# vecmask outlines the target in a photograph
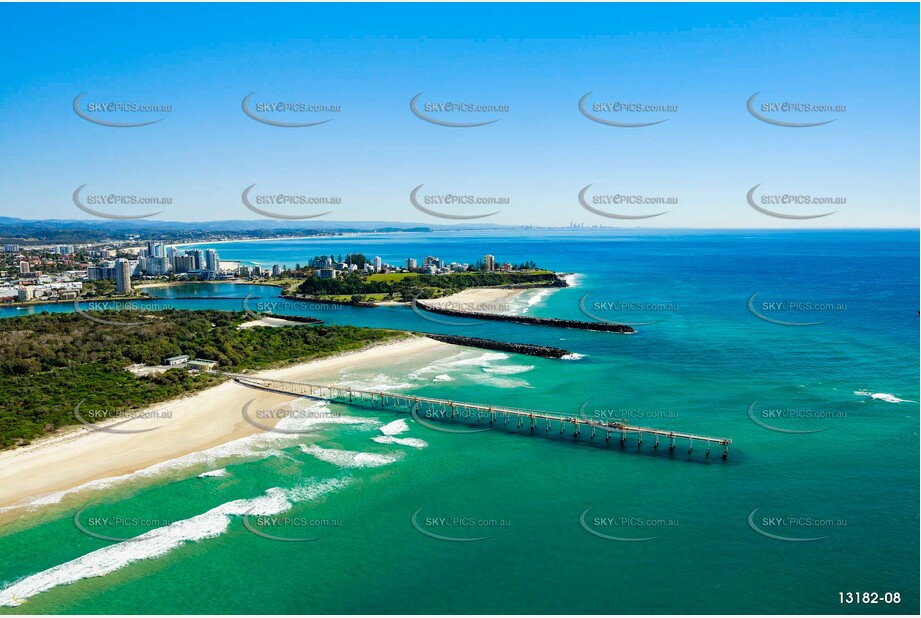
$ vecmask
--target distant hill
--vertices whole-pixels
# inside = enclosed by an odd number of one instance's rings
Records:
[[[238,220],[195,222],[183,222],[146,220],[114,221],[61,219],[33,220],[8,217],[0,217],[0,242],[50,242],[69,243],[96,242],[106,240],[123,240],[131,238],[193,241],[211,239],[221,235],[245,237],[257,235],[264,232],[269,236],[307,235],[324,233],[424,231],[451,229],[494,229],[504,227],[492,224],[475,224],[449,225],[380,221],[313,221],[304,223],[270,220]]]

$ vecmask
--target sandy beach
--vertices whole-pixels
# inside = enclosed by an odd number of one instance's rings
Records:
[[[460,311],[487,313],[508,313],[512,311],[512,300],[530,289],[492,288],[471,288],[452,295],[437,299],[429,299],[417,301],[429,306]]]
[[[196,285],[200,284],[209,285],[233,283],[234,284],[246,284],[247,282],[241,279],[227,279],[225,280],[186,281],[164,281],[134,284],[134,288],[138,290],[148,288],[165,288],[189,285]]]
[[[252,400],[254,409],[266,409],[292,401],[296,397],[250,389],[232,382],[226,382],[202,392],[153,406],[127,421],[119,421],[116,429],[133,431],[157,428],[141,433],[111,433],[78,426],[25,447],[0,453],[0,507],[27,503],[40,496],[70,489],[95,480],[123,475],[260,432],[258,428],[246,422],[242,415],[243,405]],[[262,371],[253,374],[287,380],[321,380],[325,383],[334,380],[342,370],[358,364],[363,367],[390,366],[401,360],[420,355],[436,355],[455,347],[421,337],[407,339],[279,369]]]
[[[243,323],[238,326],[238,329],[246,329],[256,327],[272,327],[295,326],[303,325],[302,323],[282,318],[268,317],[249,321]]]

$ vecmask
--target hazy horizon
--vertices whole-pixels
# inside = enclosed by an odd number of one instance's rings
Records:
[[[177,220],[144,219],[144,224],[138,231],[146,231],[159,225],[170,226],[191,223],[214,226],[226,223],[237,227],[224,229],[218,228],[209,231],[238,231],[248,229],[255,231],[290,231],[294,232],[333,231],[339,226],[345,228],[351,225],[364,225],[416,227],[430,228],[429,232],[450,231],[484,231],[508,229],[563,230],[654,231],[688,230],[695,231],[763,231],[768,232],[791,231],[872,231],[899,230],[906,231],[917,230],[921,233],[921,226],[856,227],[807,225],[729,227],[662,226],[657,227],[638,225],[619,225],[608,223],[586,223],[582,228],[577,221],[575,227],[565,224],[559,225],[524,223],[491,224],[487,223],[436,223],[417,220],[404,221],[363,219],[349,220],[315,220],[311,223],[286,223],[282,221],[267,219],[216,219],[193,222]],[[107,228],[118,229],[123,232],[125,227],[138,222],[113,221],[85,218],[39,219],[0,217],[0,219],[15,219],[28,223],[88,224],[83,230],[96,223],[103,230]],[[358,232],[376,232],[377,228],[369,228]],[[399,232],[417,232],[412,229],[400,229]],[[251,228],[241,226],[252,224]]]

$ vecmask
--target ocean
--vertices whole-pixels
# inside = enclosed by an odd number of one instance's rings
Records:
[[[918,231],[634,231],[578,230],[395,234],[214,244],[223,259],[263,265],[305,263],[316,254],[361,252],[394,264],[428,255],[471,264],[488,253],[512,264],[532,259],[541,267],[571,274],[569,288],[525,292],[508,310],[526,315],[633,323],[638,333],[625,335],[433,316],[402,307],[299,306],[278,298],[278,288],[222,283],[151,289],[156,307],[239,309],[249,309],[316,316],[327,322],[437,332],[562,347],[573,354],[564,361],[475,349],[403,359],[378,367],[355,366],[328,380],[359,388],[542,410],[733,439],[727,461],[718,446],[705,458],[706,444],[680,442],[674,451],[629,437],[627,442],[501,427],[478,432],[440,432],[408,416],[301,399],[301,416],[284,421],[306,433],[271,433],[245,439],[83,490],[46,498],[0,529],[0,613],[918,613],[919,437]],[[0,310],[0,318],[40,311],[73,311],[72,304]],[[842,603],[841,593],[877,593],[876,604]],[[83,533],[75,523],[99,535],[134,541],[105,540]]]

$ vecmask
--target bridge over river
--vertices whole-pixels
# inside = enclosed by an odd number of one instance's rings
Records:
[[[727,459],[731,439],[631,425],[625,420],[601,421],[542,411],[488,405],[388,392],[374,392],[330,385],[321,385],[264,378],[240,374],[224,373],[243,386],[300,397],[319,399],[343,404],[379,409],[401,414],[409,414],[421,424],[451,433],[468,433],[487,430],[500,426],[521,430],[526,427],[531,433],[558,431],[560,435],[571,433],[574,439],[584,437],[592,441],[603,439],[606,444],[617,437],[623,445],[629,436],[635,437],[637,447],[641,449],[645,438],[652,440],[652,449],[658,449],[661,441],[667,442],[669,451],[673,452],[679,443],[687,445],[688,453],[692,453],[695,443],[705,445],[705,457],[709,458],[712,446],[723,446],[722,459]],[[452,430],[446,426],[451,423],[482,427],[478,429]]]

